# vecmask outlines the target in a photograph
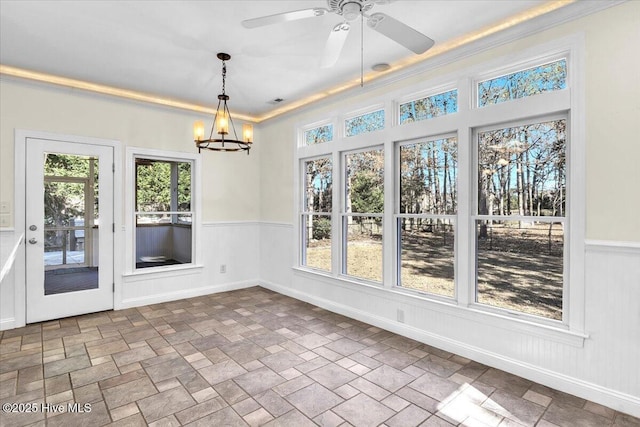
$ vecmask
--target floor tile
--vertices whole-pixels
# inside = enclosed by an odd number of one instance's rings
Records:
[[[365,394],[358,394],[358,395],[332,409],[332,411],[339,415],[349,423],[356,427],[360,427],[377,426],[393,416],[395,412]]]
[[[213,385],[223,382],[248,372],[235,361],[229,359],[219,363],[203,368],[198,371],[206,381]]]
[[[158,391],[149,378],[144,377],[134,381],[129,382],[103,390],[104,399],[109,409],[117,408],[124,405],[128,404],[158,393]]]
[[[559,403],[552,403],[544,414],[542,418],[561,427],[571,427],[575,426],[586,427],[597,427],[611,424],[611,420],[601,416],[577,407],[571,405]]]
[[[317,382],[330,389],[334,389],[355,379],[358,376],[336,364],[331,363],[307,373],[308,376]]]
[[[261,393],[282,383],[286,380],[267,367],[263,367],[236,377],[234,380],[241,388],[251,395],[255,395]]]
[[[314,383],[310,385],[286,396],[287,401],[308,417],[313,418],[343,402],[343,399],[318,383]]]
[[[403,387],[415,379],[415,378],[388,365],[383,365],[364,375],[363,376],[364,378],[392,392],[394,392]]]
[[[182,387],[178,387],[148,397],[138,401],[138,405],[147,422],[152,422],[174,413],[179,412],[191,406],[194,406],[196,402],[192,398],[190,394]]]

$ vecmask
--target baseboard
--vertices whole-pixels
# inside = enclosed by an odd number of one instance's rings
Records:
[[[366,312],[293,289],[269,282],[261,281],[260,286],[293,298],[304,301],[325,309],[381,328],[433,346],[441,349],[514,374],[549,387],[592,401],[636,417],[640,417],[640,398],[610,389],[572,377],[545,369],[510,358],[436,334]]]
[[[257,280],[250,280],[248,281],[243,281],[211,286],[201,287],[173,292],[135,298],[124,299],[114,308],[117,310],[173,301],[206,295],[258,286]]]
[[[17,327],[16,324],[15,318],[3,318],[5,319],[0,319],[0,331],[8,330],[9,329],[13,329]]]

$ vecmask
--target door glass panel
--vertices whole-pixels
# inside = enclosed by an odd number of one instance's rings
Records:
[[[75,155],[47,153],[44,160],[44,294],[47,295],[78,291],[98,288],[98,163],[96,158]]]

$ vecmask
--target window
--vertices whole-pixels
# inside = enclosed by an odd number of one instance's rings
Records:
[[[396,217],[397,230],[400,258],[399,266],[398,285],[402,287],[449,297],[453,297],[455,292],[454,273],[454,229],[457,207],[457,139],[453,137],[445,137],[399,144],[399,213]]]
[[[497,77],[478,83],[478,106],[482,107],[546,92],[558,90],[566,88],[567,70],[566,59],[557,61],[509,74]]]
[[[384,209],[384,154],[383,149],[369,150],[345,153],[344,158],[344,209],[342,217],[343,253],[342,273],[347,275],[378,282],[382,281],[383,258],[382,230],[382,216]]]
[[[351,118],[345,120],[345,136],[349,137],[378,130],[384,129],[385,125],[385,114],[384,110],[378,110],[373,112],[368,113]]]
[[[304,145],[313,145],[331,141],[333,140],[333,125],[329,124],[316,127],[304,131]]]
[[[305,172],[302,206],[301,266],[324,270],[331,279],[377,285],[382,289],[398,292],[456,310],[469,310],[468,316],[498,316],[499,321],[511,318],[581,333],[584,326],[584,271],[584,154],[583,143],[584,118],[579,96],[574,96],[582,82],[573,64],[580,52],[574,45],[566,50],[541,48],[534,53],[539,60],[524,62],[524,55],[506,73],[502,61],[495,60],[498,71],[480,74],[462,69],[454,81],[418,82],[406,92],[423,95],[408,95],[401,89],[372,100],[377,105],[393,105],[397,123],[385,126],[383,111],[370,106],[360,110],[372,113],[346,116],[344,135],[336,135],[332,144],[311,149],[301,144],[296,156]],[[332,206],[319,207],[323,185],[310,171],[318,170],[320,161],[330,164],[342,171],[329,180],[341,193]],[[326,247],[322,266],[311,257],[316,245]],[[333,237],[324,246],[313,235]],[[511,102],[508,109],[494,104]],[[384,132],[370,131],[385,127]]]
[[[302,228],[303,240],[302,265],[316,269],[330,272],[332,257],[331,244],[332,232],[331,227],[332,195],[332,162],[329,156],[317,159],[305,161],[303,169],[305,182],[303,200]]]
[[[566,177],[566,118],[477,131],[477,213],[475,217],[476,239],[477,302],[484,304],[562,321],[564,255],[565,201],[567,192]]]
[[[193,263],[193,240],[192,225],[193,221],[192,196],[193,167],[191,161],[158,159],[142,157],[135,157],[135,206],[134,210],[135,238],[135,268],[140,269],[171,265]]]
[[[457,98],[458,94],[456,89],[453,90],[400,104],[399,108],[400,120],[400,124],[410,123],[454,113],[458,111],[458,105]]]

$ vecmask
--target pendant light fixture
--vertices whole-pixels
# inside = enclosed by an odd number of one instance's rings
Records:
[[[242,131],[242,139],[238,139],[233,121],[227,105],[229,97],[226,93],[226,62],[232,57],[226,53],[218,53],[216,57],[222,61],[222,93],[218,95],[218,104],[209,136],[205,139],[204,129],[204,124],[201,120],[194,123],[194,140],[199,152],[203,150],[235,152],[236,151],[246,151],[248,155],[253,141],[253,128],[251,124],[243,124]],[[230,131],[230,127],[233,131],[233,138],[231,138]]]

